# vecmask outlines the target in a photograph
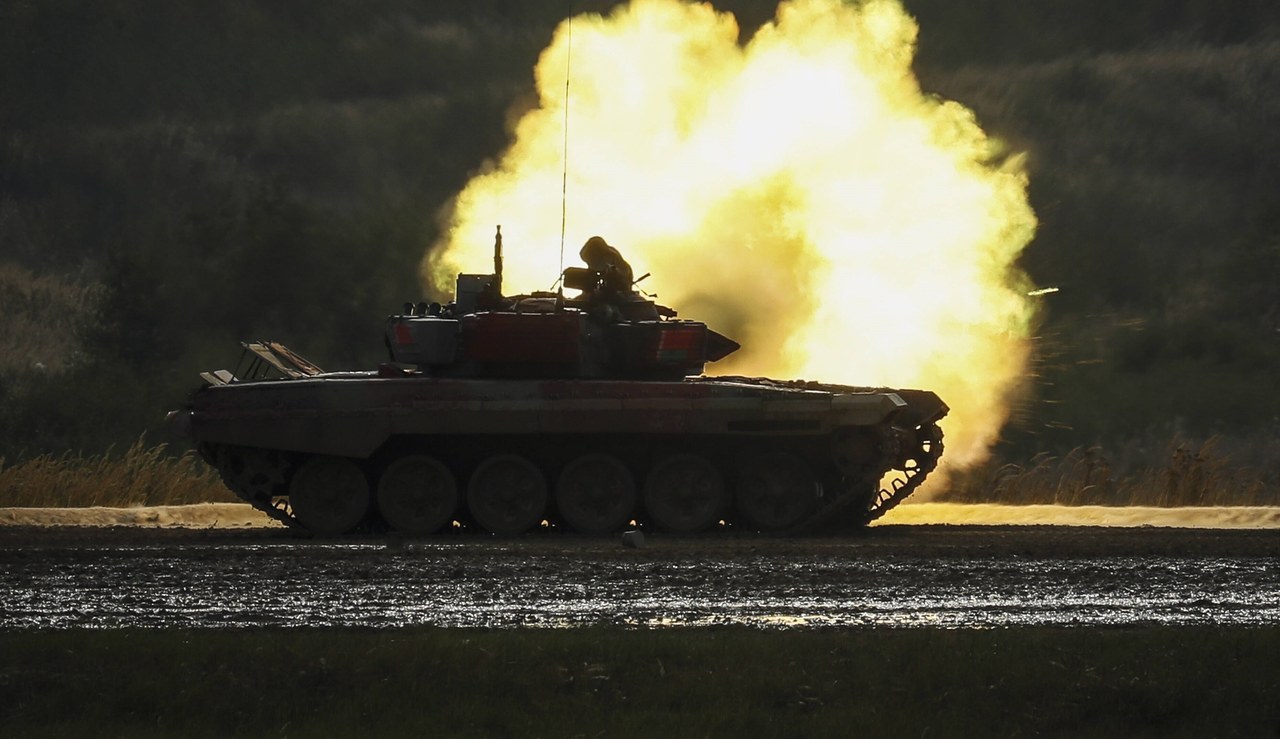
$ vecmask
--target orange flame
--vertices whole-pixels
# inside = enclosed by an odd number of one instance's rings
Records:
[[[1008,395],[1024,375],[1032,310],[1026,278],[1013,264],[1035,231],[1021,156],[1006,156],[963,106],[923,93],[910,69],[918,27],[895,0],[874,0],[853,6],[836,0],[790,0],[781,4],[774,20],[741,45],[735,18],[710,6],[669,0],[634,0],[606,17],[585,14],[561,25],[535,69],[540,105],[519,119],[509,151],[456,196],[446,234],[423,259],[423,276],[439,294],[450,294],[454,275],[487,263],[494,225],[502,223],[507,240],[505,283],[511,291],[547,289],[559,273],[566,64],[572,43],[568,125],[568,209],[566,257],[575,263],[578,245],[595,233],[620,246],[638,274],[655,274],[644,286],[681,311],[740,341],[744,347],[715,371],[936,390],[953,409],[945,424],[949,464],[967,465],[983,459],[1007,417]]]

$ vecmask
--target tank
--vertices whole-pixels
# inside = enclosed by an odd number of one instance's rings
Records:
[[[324,536],[360,531],[427,535],[450,529],[513,536],[537,529],[600,535],[636,528],[688,535],[719,529],[791,534],[849,532],[866,525],[911,494],[936,466],[944,448],[938,422],[949,409],[933,392],[703,374],[706,367],[737,350],[740,345],[699,321],[683,319],[636,288],[630,265],[600,237],[592,237],[579,253],[587,265],[563,270],[557,291],[508,296],[502,292],[502,234],[497,230],[492,274],[459,274],[453,302],[408,304],[385,320],[388,361],[366,371],[325,372],[281,343],[247,342],[237,369],[200,373],[205,384],[168,416],[236,495],[285,524]]]

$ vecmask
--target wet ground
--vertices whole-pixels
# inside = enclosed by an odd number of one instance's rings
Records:
[[[512,540],[460,535],[418,540],[309,540],[277,528],[240,531],[16,526],[0,528],[0,628],[342,626],[556,627],[604,624],[647,626],[742,624],[770,628],[1057,625],[1218,624],[1280,625],[1280,530],[1127,529],[1047,526],[882,526],[848,538],[791,540],[723,535],[698,540],[649,536],[641,548],[624,547],[619,538],[586,538],[547,534]]]

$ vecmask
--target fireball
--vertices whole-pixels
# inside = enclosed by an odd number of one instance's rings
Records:
[[[489,170],[473,178],[453,201],[444,234],[423,259],[423,279],[436,294],[450,294],[455,274],[487,264],[497,223],[507,240],[504,282],[509,292],[547,289],[584,240],[598,233],[620,248],[639,274],[653,273],[642,286],[676,309],[741,342],[744,348],[714,367],[716,371],[875,386],[921,387],[937,391],[953,409],[945,422],[948,465],[968,465],[984,459],[1007,417],[1011,397],[1025,375],[1033,310],[1029,282],[1014,263],[1036,229],[1022,156],[1006,153],[963,105],[923,92],[911,69],[918,27],[896,1],[789,0],[750,38],[742,41],[735,18],[705,3],[635,0],[606,16],[580,15],[561,24],[535,68],[539,104],[518,120],[510,146]]]

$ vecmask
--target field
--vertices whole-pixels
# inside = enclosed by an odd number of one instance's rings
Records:
[[[1272,736],[1280,724],[1280,709],[1272,699],[1280,689],[1280,630],[1203,628],[916,630],[766,632],[744,629],[588,630],[407,630],[93,631],[0,633],[1,732],[10,736],[405,736],[851,736]]]

